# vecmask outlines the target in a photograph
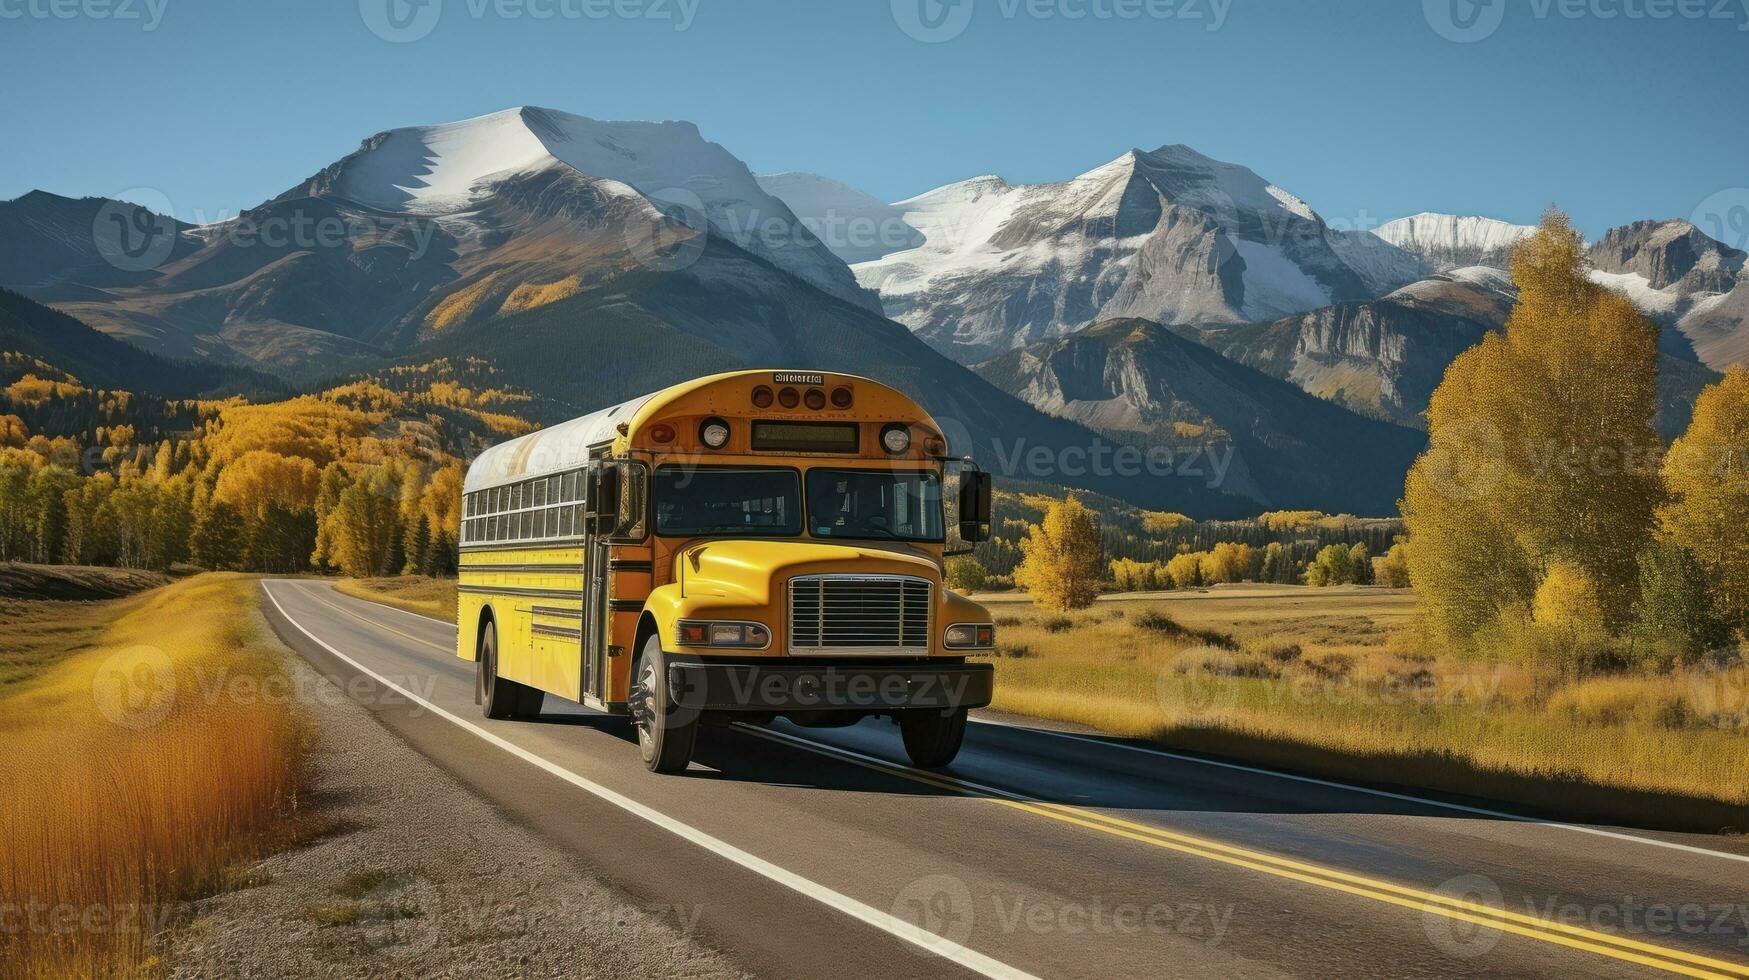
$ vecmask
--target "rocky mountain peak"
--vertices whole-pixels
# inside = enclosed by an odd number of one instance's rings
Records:
[[[1716,241],[1684,219],[1643,220],[1609,230],[1591,249],[1592,262],[1601,271],[1614,274],[1636,274],[1643,277],[1651,288],[1660,290],[1678,286],[1680,292],[1722,292],[1732,289],[1744,267],[1745,253]]]

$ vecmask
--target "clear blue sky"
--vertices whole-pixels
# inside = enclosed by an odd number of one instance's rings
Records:
[[[1589,235],[1632,218],[1686,216],[1709,194],[1749,186],[1749,127],[1742,112],[1749,74],[1748,0],[1729,0],[1728,18],[1629,17],[1624,11],[1694,0],[1490,0],[1498,9],[1464,0],[1406,0],[1292,2],[1176,0],[1174,19],[1153,16],[1140,0],[892,0],[700,0],[685,31],[683,0],[426,0],[420,9],[399,0],[0,0],[1,199],[38,187],[67,195],[110,195],[141,186],[162,192],[183,218],[225,216],[279,193],[385,128],[458,119],[518,104],[538,104],[603,118],[687,118],[759,171],[818,171],[892,200],[983,172],[1025,182],[1067,178],[1134,147],[1179,142],[1248,166],[1304,198],[1332,221],[1364,224],[1422,210],[1481,213],[1526,223],[1557,201]],[[1430,25],[1445,14],[1502,16],[1484,40],[1457,44]],[[969,12],[957,37],[927,44],[902,31],[899,20],[953,25]],[[390,44],[366,25],[395,11],[421,39]],[[598,19],[589,5],[617,3],[648,16]],[[1582,2],[1582,17],[1564,16],[1562,3]]]

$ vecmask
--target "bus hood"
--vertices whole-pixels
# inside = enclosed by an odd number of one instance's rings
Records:
[[[924,578],[939,586],[940,570],[933,555],[902,544],[837,544],[814,541],[741,539],[709,540],[685,547],[676,555],[673,581],[678,582],[685,597],[716,596],[762,606],[772,603],[772,596],[792,576],[837,572],[844,573],[909,575]]]

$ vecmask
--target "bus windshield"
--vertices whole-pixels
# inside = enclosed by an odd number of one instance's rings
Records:
[[[760,469],[702,468],[667,466],[655,470],[653,493],[657,534],[668,536],[723,534],[736,535],[799,536],[802,531],[799,478],[794,470],[769,468]]]
[[[865,538],[933,542],[943,541],[942,505],[939,475],[932,471],[899,472],[883,469],[815,469],[807,473],[809,523],[815,537]]]

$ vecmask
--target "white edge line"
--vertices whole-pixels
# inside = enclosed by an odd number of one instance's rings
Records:
[[[1557,829],[1640,843],[1702,855],[1749,863],[1749,855],[1716,850],[1643,836],[1417,796],[1206,758],[1044,728],[1037,728],[991,719],[971,719],[978,723],[1028,732],[1042,733],[1066,739],[1207,766],[1260,775],[1357,793]]]
[[[1032,975],[932,933],[902,919],[869,906],[780,867],[562,767],[436,705],[387,679],[313,634],[288,614],[264,579],[262,589],[287,622],[324,649],[400,695],[503,750],[634,815],[779,884],[936,955],[988,977],[1036,980]]]
[[[991,719],[974,717],[970,720],[976,723],[1047,735],[1100,746],[1162,757],[1182,762],[1248,773],[1394,800],[1618,840],[1638,843],[1705,856],[1749,863],[1749,855],[1717,850],[1650,837],[1411,795],[1281,771],[1183,754],[1161,749]],[[379,603],[396,611],[452,627],[447,621]]]

